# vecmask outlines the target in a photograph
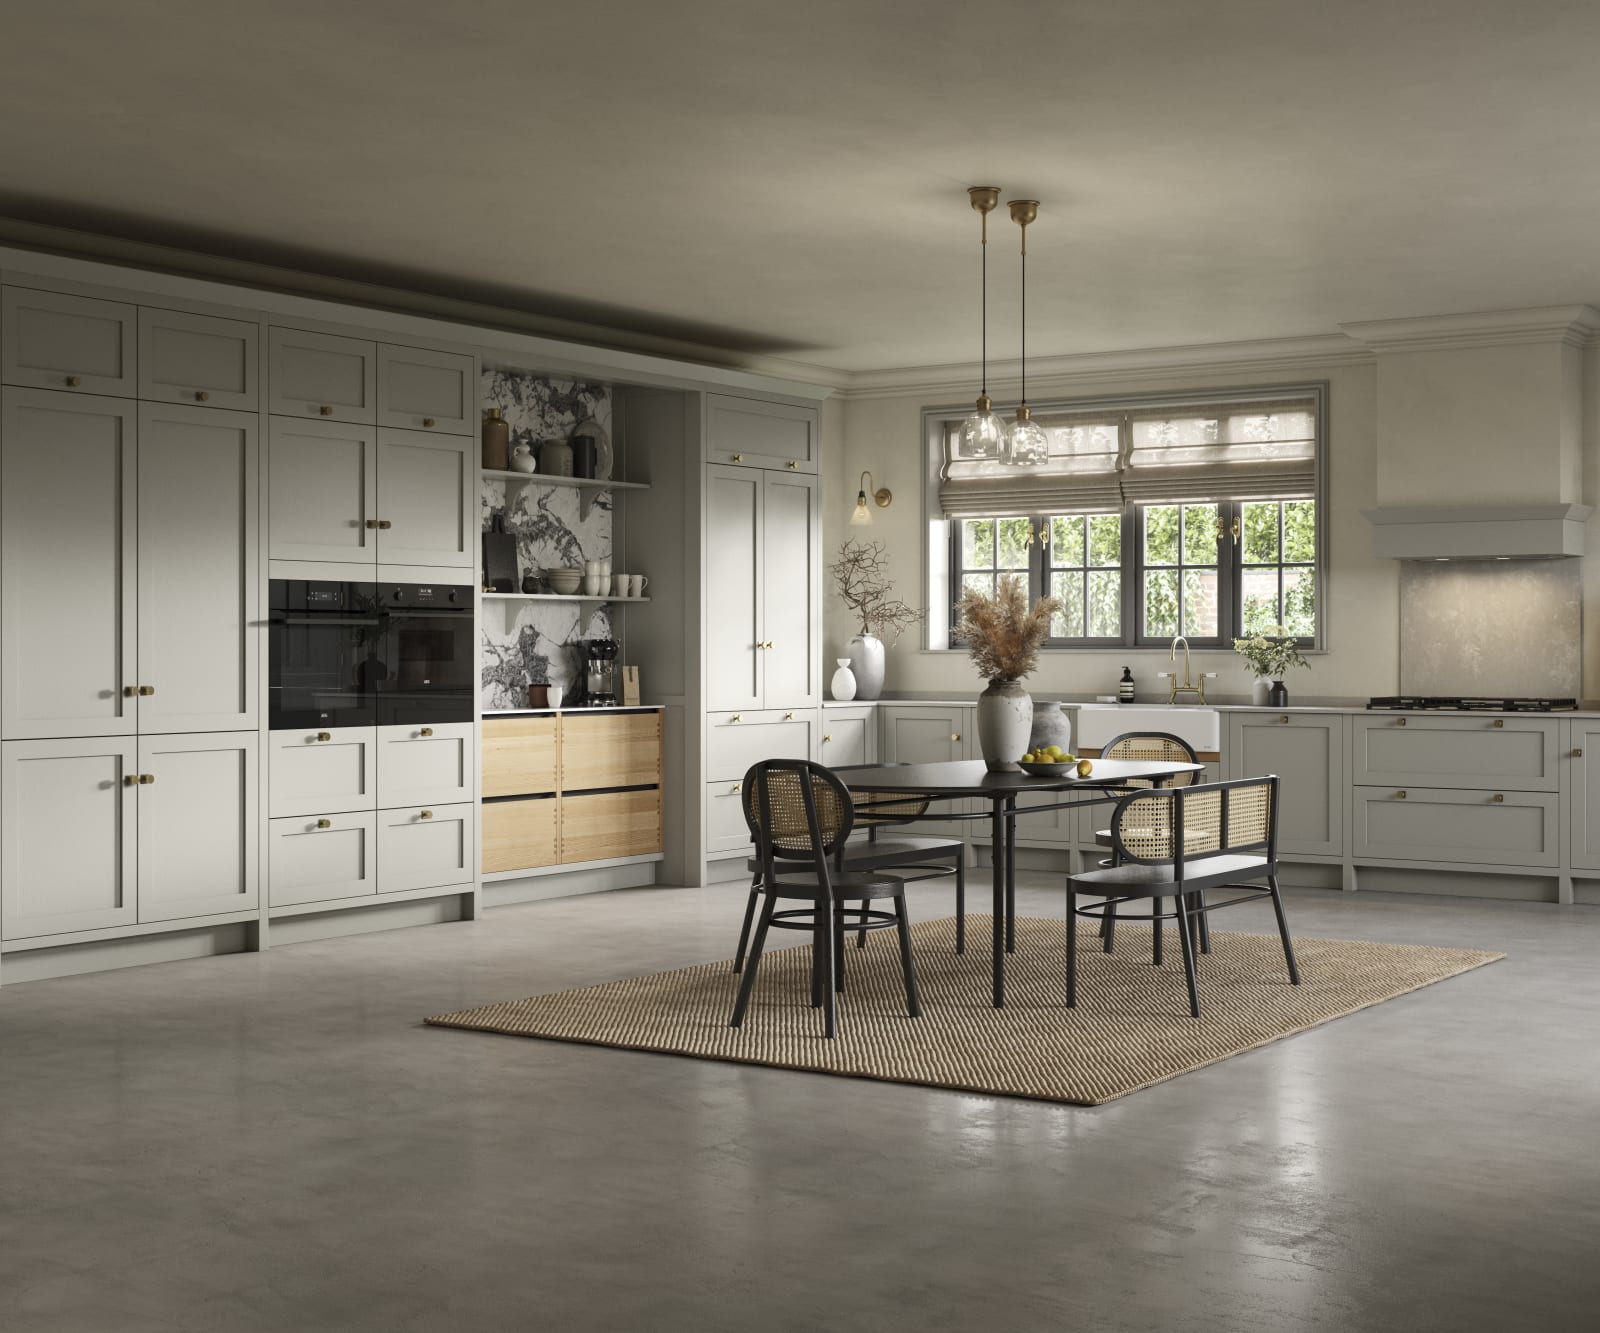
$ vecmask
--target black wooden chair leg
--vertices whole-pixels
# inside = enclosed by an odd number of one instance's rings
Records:
[[[1102,934],[1104,952],[1109,954],[1115,950],[1114,937],[1116,921],[1117,903],[1109,900],[1106,904],[1106,913],[1102,921]]]
[[[1205,910],[1206,904],[1206,897],[1203,890],[1194,895],[1199,909],[1196,914],[1198,919],[1199,952],[1208,955],[1211,951],[1211,944],[1209,920],[1209,913]]]
[[[832,1040],[837,1034],[837,995],[835,989],[835,979],[842,964],[837,942],[838,936],[831,922],[827,921],[819,906],[818,917],[821,926],[814,937],[823,950],[824,955],[821,986],[824,1016],[824,1036]]]
[[[736,954],[733,964],[732,970],[736,975],[742,971],[750,935],[760,893],[759,889],[760,877],[758,873],[753,879],[746,906]]]
[[[958,955],[965,953],[966,915],[965,860],[964,852],[958,852],[955,859],[956,879],[957,938],[956,951]]]
[[[844,907],[841,905],[834,910],[832,938],[835,964],[834,993],[844,993],[844,950],[845,928]]]
[[[1152,912],[1152,962],[1154,966],[1161,966],[1163,962],[1164,937],[1163,924],[1161,917],[1163,898],[1154,898]]]
[[[1077,958],[1077,895],[1070,887],[1067,892],[1066,988],[1066,1003],[1068,1008],[1074,1008],[1076,1004]]]
[[[909,1016],[913,1018],[921,1017],[920,1003],[911,948],[908,915],[904,898],[899,896],[894,901],[897,929],[907,1000]]]
[[[1197,1019],[1200,1015],[1196,974],[1196,964],[1193,939],[1191,934],[1186,895],[1180,893],[1174,897],[1178,918],[1179,932],[1190,1004],[1191,1015]]]
[[[775,900],[769,896],[765,899],[759,921],[744,972],[730,1026],[738,1028],[742,1025],[766,940]]]
[[[1286,920],[1276,875],[1269,876],[1270,896],[1274,909],[1284,950],[1286,962],[1292,984],[1300,985],[1300,976]]]

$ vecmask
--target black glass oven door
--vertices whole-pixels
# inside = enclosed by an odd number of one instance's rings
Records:
[[[383,658],[386,624],[371,584],[274,579],[269,586],[269,727],[274,730],[371,726],[377,723],[377,688],[390,671]]]
[[[388,613],[385,657],[390,673],[378,684],[378,718],[380,725],[437,724],[472,721],[476,651],[470,607],[459,610],[392,610]]]

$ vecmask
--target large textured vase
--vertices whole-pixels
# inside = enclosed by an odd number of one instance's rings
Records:
[[[1068,753],[1072,753],[1072,730],[1070,718],[1060,703],[1036,703],[1027,747],[1027,751],[1034,751],[1053,745]]]
[[[992,681],[977,700],[977,719],[980,750],[989,772],[1015,772],[1018,760],[1027,752],[1033,723],[1033,701],[1018,681]]]
[[[856,680],[856,698],[865,701],[878,699],[883,689],[885,666],[885,649],[881,640],[874,635],[858,635],[850,641],[849,647],[853,673]]]

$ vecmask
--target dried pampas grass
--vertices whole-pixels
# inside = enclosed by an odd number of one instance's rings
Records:
[[[1062,607],[1059,598],[1042,598],[1028,610],[1025,580],[1018,575],[1001,575],[994,598],[967,588],[956,606],[958,617],[956,635],[965,645],[981,676],[990,681],[1005,683],[1021,679],[1036,669],[1039,650],[1048,636],[1052,616]]]

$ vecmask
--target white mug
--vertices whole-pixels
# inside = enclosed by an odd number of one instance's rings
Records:
[[[629,595],[635,597],[642,597],[648,584],[648,577],[641,575],[630,575],[629,580]]]
[[[618,597],[625,597],[630,596],[630,577],[625,574],[617,574],[612,577],[612,595]]]
[[[564,687],[557,684],[552,684],[547,687],[547,698],[548,706],[553,709],[560,709],[564,693]]]

